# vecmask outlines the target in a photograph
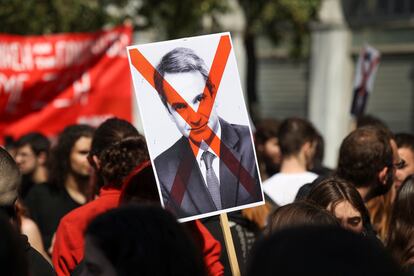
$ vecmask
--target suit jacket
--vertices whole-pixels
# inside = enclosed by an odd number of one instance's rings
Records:
[[[194,155],[190,147],[188,139],[183,135],[175,144],[155,158],[155,166],[162,193],[164,205],[173,212],[180,218],[216,211],[218,211],[214,204]],[[249,128],[246,126],[230,124],[224,120],[220,118],[221,132],[221,157],[226,152],[224,148],[230,149],[228,150],[239,162],[233,162],[235,174],[231,171],[220,157],[220,188],[222,208],[225,209],[260,201],[262,200],[262,196],[256,163]],[[188,179],[187,183],[181,182],[185,188],[184,195],[181,200],[172,195],[171,191],[177,172],[179,179]],[[253,181],[253,188],[249,193],[240,181],[241,165],[249,173]],[[183,171],[178,171],[181,162],[184,162]]]

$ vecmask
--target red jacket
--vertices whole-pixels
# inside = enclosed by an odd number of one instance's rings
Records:
[[[100,214],[110,209],[116,208],[119,204],[119,199],[121,192],[118,188],[104,186],[100,191],[99,197],[95,200],[84,205],[72,211],[62,218],[56,232],[55,240],[52,259],[55,270],[58,276],[69,275],[80,262],[83,258],[84,244],[84,233],[90,221]],[[200,232],[203,239],[203,253],[204,259],[209,275],[213,276],[218,276],[223,275],[223,267],[219,260],[221,249],[220,244],[200,222],[196,220],[195,225]]]

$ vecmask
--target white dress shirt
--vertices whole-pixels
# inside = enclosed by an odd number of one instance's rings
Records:
[[[197,164],[198,164],[205,183],[207,187],[206,172],[207,168],[203,160],[202,159],[202,154],[203,154],[205,150],[203,150],[201,146],[196,157]],[[212,167],[218,179],[220,185],[220,173],[219,169],[220,159],[213,150],[209,147],[208,146],[208,151],[212,153],[215,157],[212,163]],[[216,135],[220,140],[221,138],[221,127],[219,123]],[[203,145],[206,146],[206,144]]]

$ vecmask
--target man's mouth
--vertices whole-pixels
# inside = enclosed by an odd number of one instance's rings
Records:
[[[192,131],[196,131],[196,132],[203,129],[207,126],[207,121],[206,123],[200,126],[196,127],[193,127],[189,130]]]

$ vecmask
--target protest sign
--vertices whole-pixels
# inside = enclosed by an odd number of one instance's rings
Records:
[[[366,45],[360,53],[356,67],[356,71],[354,83],[353,98],[351,110],[351,114],[357,117],[364,114],[366,107],[369,95],[372,93],[376,72],[377,71],[380,59],[380,55],[379,51],[370,46]]]
[[[129,25],[92,33],[74,33],[37,36],[23,36],[0,34],[0,145],[4,136],[11,136],[17,138],[30,131],[38,131],[49,136],[54,136],[67,125],[77,123],[85,123],[96,126],[109,117],[116,116],[130,121],[132,116],[131,95],[131,84],[129,75],[127,58],[125,47],[131,43],[132,29]]]
[[[235,58],[229,33],[216,34],[127,47],[128,51],[133,82],[149,150],[152,161],[163,206],[173,212],[182,222],[263,204],[263,196],[249,120],[242,92]]]

